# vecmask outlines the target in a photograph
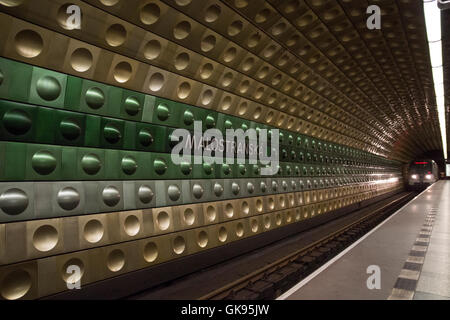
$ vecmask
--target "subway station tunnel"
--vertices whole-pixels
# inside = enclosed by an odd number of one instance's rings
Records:
[[[433,1],[403,0],[125,0],[0,0],[0,299],[82,299],[157,298],[163,284],[197,274],[204,268],[219,268],[264,248],[276,245],[358,211],[406,194],[411,175],[409,165],[418,159],[439,164],[437,170],[427,169],[435,178],[445,178],[448,141],[449,10]],[[176,165],[172,158],[176,128],[194,131],[194,121],[200,121],[201,131],[234,129],[268,131],[269,137],[279,137],[277,172],[268,176],[260,172],[269,165],[259,162],[209,163],[200,153]],[[431,203],[410,204],[445,214],[447,182],[443,179],[413,200]],[[182,298],[199,298],[227,284],[223,282],[203,291],[196,286],[180,289]],[[258,290],[243,287],[224,296],[230,299],[244,291],[254,297]],[[390,291],[398,282],[385,284]],[[379,18],[379,28],[369,26]],[[277,298],[286,290],[275,290]]]

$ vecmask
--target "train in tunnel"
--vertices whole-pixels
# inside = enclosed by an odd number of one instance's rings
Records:
[[[406,178],[407,182],[407,190],[422,190],[428,187],[434,183],[439,180],[439,169],[437,163],[432,159],[416,159],[409,164],[407,176]]]

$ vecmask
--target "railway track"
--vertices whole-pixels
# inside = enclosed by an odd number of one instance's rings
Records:
[[[326,262],[338,254],[344,249],[382,222],[399,208],[412,199],[417,194],[414,192],[406,192],[393,197],[391,201],[380,207],[375,209],[369,214],[356,220],[324,237],[249,274],[237,280],[211,292],[199,298],[199,300],[255,300],[274,299],[276,298],[313,272]]]

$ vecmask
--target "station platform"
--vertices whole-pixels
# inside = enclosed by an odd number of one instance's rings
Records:
[[[450,300],[450,181],[440,180],[423,192],[385,221],[345,250],[340,254],[278,298],[278,300],[381,300],[385,299],[396,300]]]

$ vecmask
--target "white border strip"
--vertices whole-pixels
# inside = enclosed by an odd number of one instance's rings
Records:
[[[331,265],[334,263],[360,243],[363,241],[383,225],[399,213],[406,207],[410,205],[410,204],[434,185],[433,184],[419,194],[389,217],[378,225],[368,233],[348,247],[338,255],[329,261],[300,282],[280,296],[275,300],[285,300],[294,293],[300,289],[307,284],[323,271],[327,269]]]

